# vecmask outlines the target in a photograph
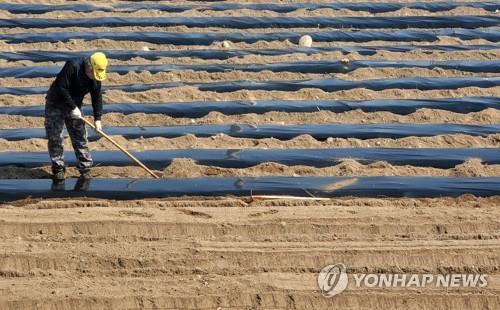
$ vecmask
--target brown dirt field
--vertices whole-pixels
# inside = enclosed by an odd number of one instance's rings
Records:
[[[322,201],[282,199],[253,201],[248,197],[186,197],[121,201],[83,198],[69,199],[27,199],[0,204],[0,310],[151,309],[500,309],[500,196],[485,198],[464,195],[458,198],[396,199],[344,197]],[[116,113],[104,115],[104,126],[128,126],[240,123],[261,124],[338,123],[431,123],[500,124],[499,110],[492,109],[466,114],[430,109],[422,109],[405,116],[385,112],[365,113],[359,110],[342,113],[322,111],[311,113],[288,113],[276,112],[227,116],[216,112],[194,119],[141,114],[124,115]],[[486,165],[476,158],[449,169],[391,165],[384,161],[364,165],[350,158],[330,167],[286,166],[269,162],[245,169],[231,169],[200,165],[189,159],[179,158],[157,173],[166,178],[241,176],[415,176],[500,177],[500,165]],[[458,147],[500,147],[499,133],[485,137],[458,135],[395,139],[329,139],[321,142],[305,134],[287,141],[272,139],[240,139],[221,134],[208,138],[197,138],[191,135],[175,138],[126,139],[120,136],[112,137],[126,148],[134,151],[191,148],[238,148],[449,147],[451,152]],[[267,91],[203,92],[193,86],[133,93],[110,91],[104,94],[104,103],[149,103],[204,100],[343,99],[347,100],[450,98],[468,96],[500,96],[500,87],[426,91],[393,89],[382,91],[358,89],[328,93],[317,89],[305,89],[294,92]],[[487,288],[423,288],[373,289],[352,287],[333,298],[324,298],[317,286],[317,274],[324,265],[344,263],[350,273],[488,273]],[[126,61],[111,60],[111,64],[240,64],[349,59],[382,60],[499,60],[500,49],[486,51],[428,52],[420,50],[402,53],[380,51],[370,57],[354,53],[331,52],[309,55],[300,53],[278,56],[253,55],[220,60],[163,57],[153,61],[137,58]],[[220,12],[192,10],[180,14],[147,10],[132,13],[116,12],[75,13],[58,11],[39,15],[12,14],[0,10],[1,18],[67,18],[113,16],[332,16],[498,15],[484,10],[461,7],[450,11],[433,13],[408,9],[380,14],[342,10],[299,10],[285,14],[242,10]],[[180,71],[153,75],[148,73],[110,74],[104,85],[177,81],[193,82],[306,79],[331,76],[325,75],[262,72],[258,73],[229,72],[213,74],[205,72]],[[221,41],[205,46],[182,46],[111,40],[75,41],[70,42],[9,44],[0,40],[1,51],[29,51],[33,50],[78,51],[101,49],[143,50],[224,49]],[[369,68],[334,76],[344,79],[398,78],[412,76],[443,77],[481,75],[453,70]],[[494,44],[485,40],[464,40],[442,36],[434,42],[313,42],[314,47],[389,45],[440,45]],[[103,178],[149,178],[143,170],[131,164],[125,167],[94,167],[93,176]],[[35,169],[0,167],[0,179],[29,178],[50,178],[50,166]],[[47,140],[8,141],[0,139],[0,151],[47,151]],[[43,127],[43,118],[0,115],[0,128]],[[219,28],[156,27],[128,27],[111,30],[192,32],[201,31],[246,31]],[[44,104],[44,95],[25,96],[0,95],[0,106]],[[297,44],[287,41],[231,43],[230,49],[267,48],[296,48]],[[48,86],[52,79],[19,79],[1,78],[1,86]],[[0,29],[0,33],[110,30],[102,28]],[[0,67],[59,65],[64,63],[0,60]],[[90,143],[91,150],[116,150],[108,141],[102,139]],[[93,1],[77,1],[101,6],[121,2],[110,0],[104,3]],[[283,1],[238,0],[242,3],[279,3]],[[287,31],[277,28],[248,30],[252,32]],[[43,0],[47,4],[68,4],[62,0]],[[79,173],[71,166],[67,175],[75,178]],[[64,149],[71,150],[70,142],[65,138]],[[293,31],[319,31],[294,27]],[[15,3],[34,3],[26,0],[11,0]],[[194,3],[188,1],[175,1],[178,5]],[[374,2],[397,2],[393,0],[378,0]],[[172,1],[157,1],[168,5]]]
[[[430,309],[453,300],[454,307],[497,305],[499,292],[497,258],[491,251],[498,251],[498,200],[463,199],[405,200],[360,200],[355,206],[338,199],[324,205],[288,207],[275,201],[270,205],[253,205],[243,208],[219,208],[232,202],[211,200],[208,207],[189,207],[190,201],[172,203],[165,201],[110,202],[106,201],[62,201],[20,202],[1,209],[2,225],[1,246],[8,256],[3,256],[3,277],[0,283],[0,289],[5,292],[0,299],[1,309],[30,309],[37,304],[46,309],[57,306],[66,309],[91,309],[234,308],[315,308],[348,307],[363,300],[361,308],[398,308],[403,303],[411,304],[406,309]],[[324,265],[329,263],[343,261],[354,272],[404,272],[411,273],[470,272],[470,266],[490,274],[490,285],[481,291],[466,289],[429,289],[424,291],[411,289],[377,290],[351,289],[332,299],[324,298],[317,292],[315,274]]]
[[[313,10],[301,9],[285,13],[281,13],[267,10],[263,11],[244,9],[221,11],[205,10],[201,11],[195,9],[187,10],[183,12],[168,12],[156,10],[140,10],[133,12],[122,11],[118,9],[113,13],[100,11],[90,12],[54,11],[41,14],[18,14],[0,10],[0,18],[27,18],[31,17],[40,18],[62,18],[66,19],[73,18],[88,18],[107,17],[111,15],[114,17],[180,17],[184,16],[201,17],[254,16],[277,17],[284,16],[297,17],[310,16],[308,17],[316,16],[320,17],[325,16],[345,17],[360,16],[366,17],[375,16],[446,16],[469,15],[495,15],[495,13],[483,9],[466,7],[458,7],[452,10],[440,12],[432,12],[424,10],[411,9],[405,8],[391,12],[379,13],[372,13],[364,11],[353,11],[345,9],[338,10],[330,9],[317,9]]]
[[[438,176],[461,177],[488,177],[500,175],[500,165],[483,165],[479,159],[472,159],[451,169],[444,169],[408,166],[395,166],[383,161],[365,165],[351,159],[347,159],[337,165],[325,168],[318,168],[306,166],[295,166],[291,167],[281,164],[270,162],[263,163],[249,168],[225,168],[200,165],[191,159],[180,158],[175,160],[162,171],[155,171],[158,176],[165,178],[187,178],[210,177],[229,177],[233,176],[240,177],[267,176],[382,176]],[[36,179],[51,178],[50,165],[38,168],[0,167],[0,179]],[[139,167],[94,167],[93,172],[94,177],[105,178],[148,178],[149,174]],[[79,177],[78,171],[72,167],[68,172],[68,176]]]
[[[51,50],[55,48],[59,50],[77,50],[81,51],[99,49],[132,49],[141,50],[146,46],[151,49],[158,50],[169,50],[181,48],[189,49],[213,47],[222,48],[222,42],[215,41],[210,45],[191,45],[187,46],[168,44],[156,44],[145,42],[123,41],[116,41],[105,39],[101,39],[86,41],[77,39],[66,42],[49,43],[47,42],[31,43],[7,43],[4,41],[0,41],[0,47],[9,52],[34,49],[43,50]],[[463,40],[453,37],[442,36],[437,40],[430,42],[422,42],[418,41],[414,42],[378,41],[375,40],[363,43],[341,42],[313,42],[313,47],[330,47],[350,45],[366,46],[377,45],[425,45],[454,44],[467,45],[492,44],[494,43],[483,39]],[[253,48],[257,49],[270,48],[286,48],[299,47],[296,43],[286,40],[284,41],[258,41],[254,43],[237,42],[239,43],[231,42],[230,47],[235,49],[244,48]]]
[[[414,113],[404,116],[386,112],[372,112],[368,113],[358,110],[341,113],[326,111],[305,113],[268,112],[264,114],[247,114],[227,116],[219,112],[211,112],[202,118],[173,118],[165,115],[137,113],[126,115],[119,113],[113,113],[105,114],[102,119],[105,126],[160,126],[206,124],[232,124],[236,123],[285,125],[286,124],[329,123],[363,124],[374,123],[447,123],[470,124],[496,124],[500,118],[500,111],[491,108],[478,112],[464,114],[432,109],[420,109]],[[14,115],[0,115],[0,127],[5,128],[44,128],[44,117],[29,117]]]
[[[108,73],[107,83],[110,85],[118,85],[131,83],[158,83],[178,81],[196,83],[204,83],[239,80],[267,81],[272,80],[300,80],[329,78],[334,77],[346,80],[359,80],[383,78],[430,77],[464,77],[471,76],[494,77],[496,74],[467,72],[456,70],[449,70],[438,68],[433,69],[411,68],[398,68],[389,67],[385,68],[361,68],[345,74],[330,73],[328,74],[314,74],[287,72],[274,72],[266,70],[259,72],[250,72],[236,71],[216,73],[209,73],[205,71],[195,71],[191,70],[170,72],[162,72],[153,74],[149,72],[132,72],[122,75],[115,73]],[[0,78],[0,83],[5,87],[22,87],[28,85],[35,87],[48,86],[53,82],[54,78]]]
[[[433,90],[429,91],[393,89],[380,91],[375,91],[361,88],[350,90],[331,92],[326,92],[319,89],[303,89],[295,92],[275,91],[254,91],[244,90],[227,93],[219,93],[207,91],[201,91],[194,87],[185,86],[168,89],[152,90],[146,91],[139,93],[128,93],[121,91],[109,91],[105,93],[103,97],[105,101],[110,103],[131,102],[158,102],[158,98],[164,102],[169,101],[219,100],[271,100],[276,99],[305,100],[312,99],[316,100],[325,99],[351,99],[355,100],[382,99],[408,99],[441,98],[467,96],[495,96],[500,89],[500,87],[484,88],[470,87],[453,90]],[[2,95],[0,96],[0,103],[4,103]],[[32,102],[44,102],[43,100],[38,101],[33,100]],[[21,100],[24,98],[17,97]]]

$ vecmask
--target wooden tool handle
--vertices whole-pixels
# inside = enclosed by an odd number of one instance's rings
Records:
[[[152,176],[157,179],[161,178],[157,175],[133,155],[124,148],[110,137],[102,131],[97,129],[92,122],[89,121],[83,117],[81,119],[89,126],[95,131],[112,143],[114,145],[123,152],[136,163],[145,170]]]

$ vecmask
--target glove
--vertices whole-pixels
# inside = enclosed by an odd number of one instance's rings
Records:
[[[73,119],[81,119],[82,115],[80,109],[77,107],[75,107],[70,113],[70,117]]]
[[[102,131],[102,125],[100,120],[96,120],[94,124],[95,124],[95,126],[98,131]]]

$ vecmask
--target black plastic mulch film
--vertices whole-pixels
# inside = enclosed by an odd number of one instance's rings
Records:
[[[104,131],[110,135],[120,135],[128,139],[159,137],[173,138],[191,134],[198,137],[210,137],[221,133],[233,137],[258,139],[271,137],[282,140],[288,140],[298,136],[307,134],[318,140],[325,140],[330,137],[339,138],[373,139],[378,138],[402,138],[412,136],[424,137],[453,134],[464,134],[474,136],[486,136],[500,132],[500,124],[486,125],[472,125],[450,124],[445,124],[313,124],[291,125],[250,125],[246,124],[218,125],[159,126],[139,127],[135,126],[127,127],[105,127]],[[0,138],[13,141],[34,138],[45,138],[45,130],[41,128],[24,128],[20,129],[0,129]],[[89,140],[97,140],[99,136],[92,132],[89,136]]]
[[[425,90],[448,89],[455,89],[467,87],[477,87],[486,88],[500,86],[500,77],[477,77],[455,78],[428,78],[412,77],[410,78],[374,79],[370,80],[344,80],[336,78],[328,78],[305,80],[279,81],[266,81],[262,82],[254,81],[238,81],[203,83],[190,83],[176,82],[141,84],[117,85],[104,86],[102,91],[111,90],[119,90],[127,92],[140,92],[155,89],[163,89],[187,86],[192,86],[197,87],[200,91],[227,92],[232,92],[240,90],[294,91],[306,88],[314,88],[329,92],[359,88],[364,88],[377,91],[388,89],[408,89]],[[27,95],[45,94],[49,87],[0,87],[0,94]]]
[[[254,43],[260,41],[281,41],[288,40],[297,43],[301,36],[308,34],[317,42],[359,42],[382,41],[409,42],[413,41],[434,42],[444,35],[465,40],[482,39],[497,43],[500,39],[500,32],[494,29],[488,28],[479,30],[454,28],[450,29],[421,30],[417,31],[409,30],[377,31],[323,31],[307,33],[303,32],[283,32],[263,33],[231,32],[220,33],[214,32],[185,33],[173,32],[75,32],[57,32],[35,33],[31,32],[8,34],[0,34],[0,39],[10,43],[30,43],[45,42],[49,43],[66,42],[73,40],[81,40],[88,41],[100,39],[106,39],[118,41],[128,41],[147,42],[157,44],[192,45],[209,45],[214,42],[228,40],[234,42]]]
[[[190,195],[210,196],[268,194],[326,197],[347,196],[370,197],[436,197],[469,194],[480,196],[500,195],[500,178],[404,177],[280,177],[169,179],[156,180],[96,179],[89,181],[70,179],[65,182],[53,183],[49,180],[0,180],[0,200],[5,201],[29,197],[90,197],[118,199],[133,199]],[[498,42],[500,38],[498,31],[489,29],[469,30],[473,28],[498,26],[500,18],[495,16],[414,17],[279,18],[130,18],[78,19],[67,20],[45,19],[0,19],[0,27],[42,28],[46,27],[147,26],[229,27],[242,29],[268,27],[389,28],[443,28],[460,27],[466,29],[441,29],[426,31],[324,31],[311,34],[314,41],[324,42],[335,41],[366,42],[375,40],[396,41],[435,41],[441,36],[450,36],[465,40],[480,39]],[[385,160],[393,164],[449,168],[471,157],[481,158],[486,164],[498,164],[500,158],[498,149],[416,149],[372,149],[259,150],[172,150],[135,153],[155,169],[164,168],[174,158],[189,157],[201,164],[225,167],[247,167],[266,161],[273,161],[289,165],[305,164],[317,167],[325,167],[350,157],[364,163]],[[330,137],[376,138],[383,137],[428,136],[457,133],[482,136],[499,132],[500,125],[414,124],[378,124],[358,125],[342,124],[271,126],[236,125],[219,125],[154,127],[106,127],[108,133],[132,138],[161,136],[172,137],[193,133],[198,136],[210,136],[221,132],[237,137],[290,139],[301,134],[309,134],[320,140]],[[224,40],[252,43],[262,40],[298,40],[304,33],[285,32],[262,34],[228,33],[185,33],[81,32],[71,33],[48,33],[1,34],[0,39],[13,43],[46,42],[104,39],[139,41],[162,44],[201,45]],[[299,81],[275,81],[259,83],[245,81],[197,84],[200,89],[223,92],[244,89],[285,90],[291,91],[310,86],[330,91],[364,87],[376,90],[392,88],[451,89],[470,86],[491,87],[499,85],[499,78],[436,79],[404,79],[353,81],[326,79]],[[236,4],[232,3],[198,4],[180,6],[137,2],[115,5],[120,10],[154,9],[177,12],[193,9],[212,10],[249,9],[288,12],[302,8],[313,9],[325,8],[358,10],[376,13],[395,11],[402,8],[422,9],[434,12],[450,10],[460,5],[494,11],[500,8],[497,2],[371,3],[346,3]],[[499,108],[495,96],[485,99],[468,98],[451,102],[444,100],[408,100],[340,102],[323,101],[314,103],[338,111],[360,107],[366,111],[394,110],[404,114],[423,106],[445,107],[465,113],[488,107]],[[317,73],[320,66],[325,73],[348,72],[360,67],[393,66],[456,69],[464,71],[498,73],[498,64],[494,62],[431,63],[417,62],[358,62],[347,65],[336,62],[328,64],[276,64],[265,70]],[[302,51],[300,49],[284,50],[242,51],[133,52],[129,51],[112,51],[109,58],[128,59],[138,56],[149,57],[182,57],[187,54],[206,59],[225,59],[250,53],[276,55]],[[245,113],[247,107],[265,112],[282,107],[283,111],[310,111],[312,104],[306,101],[269,101],[244,103],[236,101],[205,106],[213,110],[232,107],[232,113]],[[41,13],[57,10],[69,10],[81,12],[110,11],[114,9],[84,4],[60,5],[29,5],[3,3],[0,9],[15,13]],[[143,110],[171,114],[179,117],[194,116],[201,104],[191,103],[176,111],[179,104],[149,105],[113,105],[108,109],[131,113]],[[38,167],[49,162],[46,153],[0,153],[0,165],[13,165],[23,167]],[[45,61],[55,55],[61,60],[72,58],[76,53],[45,52],[40,54],[1,52],[0,57],[10,60]],[[18,77],[54,76],[59,69],[55,67],[3,69],[0,75]],[[129,165],[129,160],[117,151],[93,152],[96,162],[106,165]],[[46,136],[42,129],[0,130],[0,137],[15,140]],[[118,66],[110,70],[120,73],[143,70],[154,72],[189,69],[194,66]],[[107,88],[134,91],[189,85],[181,83],[160,83],[156,84],[113,86]],[[357,51],[368,55],[380,50],[407,51],[415,46],[333,48],[344,52]],[[225,70],[263,71],[264,67],[259,65],[237,67],[233,66],[195,66],[200,70],[214,72]],[[46,88],[1,88],[0,93],[27,94],[45,93]],[[0,113],[19,114],[40,113],[40,107],[30,107],[22,111],[3,107]],[[457,50],[457,47],[423,47],[422,49]],[[491,49],[495,45],[481,45],[462,49]],[[310,53],[322,52],[326,49],[301,49]],[[67,163],[75,163],[74,155],[68,153]],[[339,182],[345,186],[335,186]]]
[[[252,17],[248,16],[230,17],[118,17],[83,18],[61,19],[31,18],[0,19],[0,28],[30,28],[99,27],[145,27],[149,26],[164,27],[172,27],[179,26],[203,28],[214,27],[219,27],[237,29],[270,28],[329,28],[346,29],[350,28],[363,29],[382,29],[386,28],[395,29],[422,28],[430,29],[439,28],[461,28],[470,29],[499,26],[500,17],[494,16],[469,16],[413,16],[379,17]]]
[[[326,197],[350,196],[363,197],[455,197],[465,194],[487,197],[500,194],[500,177],[465,178],[443,177],[404,177],[382,176],[378,177],[269,177],[243,178],[220,178],[216,177],[208,178],[184,179],[108,179],[100,178],[88,180],[78,179],[70,179],[63,182],[55,182],[37,179],[29,180],[0,180],[0,201],[7,201],[28,198],[56,198],[89,197],[124,200],[129,199],[176,197],[187,195],[194,196],[220,196],[233,195],[238,196],[263,195],[284,195]]]
[[[379,60],[377,61],[355,60],[350,62],[334,61],[314,61],[292,62],[282,62],[266,64],[220,64],[198,65],[175,65],[171,64],[151,65],[111,65],[108,70],[122,75],[131,72],[141,72],[146,71],[152,73],[179,71],[185,70],[204,71],[211,73],[220,73],[230,71],[259,72],[263,71],[282,72],[313,73],[319,74],[334,73],[346,73],[351,72],[360,68],[420,68],[431,69],[438,68],[478,73],[500,73],[500,61],[389,61]],[[23,66],[21,67],[6,67],[0,68],[0,77],[30,78],[41,77],[53,77],[61,70],[61,66]]]
[[[283,13],[290,12],[300,9],[306,9],[310,10],[321,9],[334,9],[339,10],[344,9],[356,11],[366,11],[372,13],[381,13],[395,11],[405,8],[411,9],[426,10],[432,12],[446,11],[461,7],[481,8],[493,12],[500,8],[500,3],[490,1],[472,2],[451,2],[437,1],[435,2],[384,3],[371,3],[367,2],[355,3],[285,3],[281,4],[265,3],[242,4],[234,3],[197,4],[189,5],[174,5],[150,3],[133,2],[116,4],[111,7],[107,6],[105,7],[89,4],[81,4],[59,5],[3,3],[0,6],[0,10],[5,10],[15,14],[40,14],[52,11],[60,11],[65,10],[79,12],[110,11],[117,9],[124,11],[133,12],[138,10],[147,9],[171,12],[181,12],[193,9],[219,11],[240,9],[265,10]]]
[[[339,51],[345,54],[355,52],[361,55],[370,56],[375,54],[379,51],[404,52],[419,50],[428,52],[433,51],[454,51],[487,50],[498,49],[500,46],[493,44],[484,44],[480,45],[397,45],[365,46],[314,47],[308,48],[304,47],[279,49],[231,49],[225,50],[203,49],[193,49],[171,50],[164,51],[156,50],[145,51],[131,50],[98,50],[105,53],[109,59],[128,60],[138,57],[150,60],[156,60],[162,57],[190,57],[204,59],[214,59],[223,60],[235,57],[241,57],[250,55],[276,56],[297,53],[312,54]],[[36,62],[51,62],[72,60],[76,58],[88,56],[97,51],[55,51],[31,50],[29,51],[5,52],[0,52],[0,59],[4,59],[8,61],[15,61],[24,60]]]
[[[369,100],[260,100],[248,101],[244,100],[234,101],[203,101],[156,103],[142,103],[104,104],[103,113],[121,113],[126,115],[135,113],[158,114],[164,114],[176,118],[195,118],[202,117],[214,111],[229,115],[239,115],[249,113],[261,114],[272,111],[287,112],[307,112],[328,111],[339,113],[359,109],[366,112],[386,111],[401,115],[406,115],[423,108],[445,110],[460,113],[478,112],[489,108],[500,109],[500,97],[485,97],[440,98],[434,99],[391,99]],[[0,114],[31,116],[44,116],[45,105],[29,106],[10,106],[0,107]],[[83,109],[85,114],[92,115],[91,105],[84,105]]]

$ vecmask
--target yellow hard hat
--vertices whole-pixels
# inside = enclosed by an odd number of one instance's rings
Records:
[[[100,52],[96,52],[90,56],[90,61],[95,79],[98,81],[102,81],[106,79],[106,68],[108,64],[108,61],[104,53]]]

